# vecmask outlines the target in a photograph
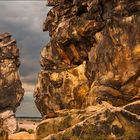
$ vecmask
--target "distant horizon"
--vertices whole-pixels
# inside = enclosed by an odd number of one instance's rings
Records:
[[[16,113],[16,117],[32,117],[30,118],[35,117],[41,117],[41,115],[39,111],[38,111],[36,106],[35,105],[34,101],[33,94],[28,93],[27,95],[27,92],[26,92],[23,98],[24,98],[21,103],[21,104],[17,109]]]

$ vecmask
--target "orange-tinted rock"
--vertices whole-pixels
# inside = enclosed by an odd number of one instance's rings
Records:
[[[101,139],[99,140],[108,139],[106,140],[115,139],[123,139],[121,140],[130,139],[139,139],[140,135],[139,133],[140,129],[140,118],[138,114],[130,111],[128,111],[122,107],[114,107],[107,103],[103,102],[103,104],[101,105],[91,106],[85,109],[81,110],[75,110],[77,109],[69,110],[64,110],[58,111],[56,112],[57,116],[56,117],[44,120],[39,124],[36,130],[36,139],[41,140],[39,139],[48,140],[61,140],[65,139],[74,140],[80,139],[78,140],[96,140]],[[134,107],[139,103],[134,101],[133,105],[127,105],[133,107]]]
[[[34,94],[36,98],[35,102],[38,108],[42,115],[42,116],[46,115],[49,117],[51,117],[51,111],[53,114],[53,111],[59,110],[67,108],[67,109],[76,108],[81,108],[85,103],[85,98],[89,91],[89,84],[87,79],[85,75],[85,63],[84,63],[79,66],[71,69],[67,69],[66,71],[41,71],[43,72],[39,73],[38,80],[35,90],[35,94]]]
[[[16,41],[13,39],[11,39],[11,35],[9,33],[5,33],[0,35],[0,113],[0,119],[2,119],[4,121],[0,128],[3,128],[10,133],[12,133],[15,131],[16,131],[17,126],[14,113],[15,113],[17,107],[19,106],[23,96],[24,92],[20,79],[19,75],[18,70],[20,64],[19,59],[19,50],[16,45]]]
[[[140,96],[140,86],[139,82],[140,72],[140,44],[140,33],[139,28],[140,20],[139,15],[140,5],[138,0],[133,2],[129,0],[117,1],[112,1],[102,0],[98,1],[88,0],[73,0],[69,1],[65,0],[48,0],[48,4],[54,6],[47,15],[47,17],[44,23],[44,31],[49,31],[51,39],[47,46],[41,51],[41,65],[44,71],[39,76],[38,82],[40,86],[37,85],[35,92],[37,107],[43,109],[44,114],[48,110],[44,100],[44,96],[48,91],[48,85],[52,85],[50,80],[52,74],[60,73],[58,74],[66,73],[67,69],[73,70],[78,68],[86,60],[86,65],[83,70],[88,88],[90,90],[86,96],[86,100],[84,96],[80,97],[79,105],[83,104],[81,98],[86,101],[86,105],[84,102],[84,106],[93,105],[106,101],[115,106],[121,106],[136,100],[139,100]],[[59,96],[64,98],[60,100],[61,104],[65,104],[64,101],[70,90],[64,90],[65,95],[62,93],[63,89],[67,89],[67,87],[71,87],[73,82],[69,82],[67,85],[63,84],[58,90]],[[55,93],[54,89],[57,90],[57,88],[51,88],[51,100],[47,101],[49,106],[51,106],[49,101],[53,102],[53,106],[58,105],[54,99]],[[71,95],[78,95],[80,92],[72,90]],[[61,105],[64,107],[54,107],[54,110],[56,110],[68,107]],[[72,89],[80,89],[80,83]],[[56,81],[57,85],[66,80],[60,82]],[[70,76],[69,81],[73,81],[71,77]],[[74,96],[74,100],[78,97]]]
[[[92,90],[90,93],[90,98],[92,101],[96,95],[96,101],[102,101],[102,100],[111,102],[114,106],[117,106],[126,104],[131,102],[134,100],[139,100],[140,98],[138,96],[140,93],[140,84],[138,84],[138,80],[140,75],[140,64],[139,49],[140,37],[139,39],[140,34],[139,30],[140,18],[139,13],[133,13],[135,14],[130,13],[133,15],[126,16],[120,17],[122,18],[117,17],[114,19],[110,20],[102,31],[95,36],[97,42],[94,47],[93,51],[91,54],[91,62],[89,62],[89,66],[88,68],[94,76]],[[117,99],[111,92],[111,95],[107,93],[109,93],[109,88],[115,93],[119,92]],[[120,100],[119,102],[116,100]]]
[[[51,39],[47,46],[41,51],[41,62],[42,70],[39,76],[35,91],[36,104],[44,119],[38,126],[36,132],[36,139],[53,140],[60,140],[67,139],[71,140],[116,139],[140,139],[140,118],[139,113],[140,106],[139,102],[140,98],[140,19],[140,5],[139,0],[130,1],[130,0],[78,0],[48,0],[48,5],[53,6],[48,14],[44,24],[44,31],[49,31]],[[82,70],[83,79],[78,73]],[[84,61],[86,67],[82,67]]]

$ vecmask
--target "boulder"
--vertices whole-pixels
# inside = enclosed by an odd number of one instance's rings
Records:
[[[22,99],[23,98],[24,90],[21,83],[18,70],[20,64],[19,59],[19,50],[16,45],[16,41],[13,39],[11,39],[11,35],[8,33],[3,33],[5,34],[0,34],[0,119],[4,120],[3,121],[3,125],[0,125],[1,130],[3,128],[10,133],[11,133],[15,132],[17,127],[14,113],[15,113],[17,107],[19,106]]]
[[[44,120],[39,124],[36,130],[36,139],[41,140],[78,140],[76,139],[83,140],[99,140],[107,139],[105,140],[118,139],[124,140],[135,139],[139,139],[140,137],[139,130],[140,132],[140,117],[139,115],[125,109],[127,107],[114,107],[106,102],[103,102],[101,105],[91,106],[82,110],[72,109],[74,110],[64,110],[58,111],[56,112],[57,116],[56,117]],[[133,107],[137,105],[140,101],[138,102],[133,102],[133,104],[127,105]]]
[[[86,102],[84,96],[85,98],[89,91],[89,84],[87,79],[85,75],[85,63],[81,64],[81,65],[71,69],[69,69],[65,71],[42,71],[39,73],[38,80],[36,85],[35,92],[34,96],[36,97],[35,103],[42,116],[46,115],[46,116],[50,117],[55,115],[54,111],[64,109],[80,108],[84,107],[84,103]]]
[[[138,0],[133,1],[127,0],[112,1],[104,0],[97,1],[89,0],[73,0],[69,1],[65,0],[48,0],[48,5],[53,6],[47,15],[47,17],[44,23],[44,31],[49,31],[50,36],[51,38],[49,43],[41,50],[41,62],[42,70],[38,77],[38,81],[35,90],[35,101],[40,112],[45,112],[41,115],[46,115],[49,107],[55,110],[63,109],[68,107],[65,103],[65,101],[68,103],[72,100],[78,100],[72,95],[76,95],[79,99],[78,105],[72,107],[75,108],[84,107],[99,104],[103,101],[105,101],[115,106],[123,106],[140,99],[140,83],[139,85],[140,77],[140,34],[139,30],[140,18],[140,4]],[[79,82],[78,87],[72,87],[71,94],[69,90],[62,90],[72,86],[71,82],[73,77],[68,78],[70,82],[67,84],[61,84],[63,83],[68,71],[78,71],[82,69],[85,78],[78,81]],[[86,93],[79,98],[79,92],[75,93],[73,89],[78,88],[81,83],[87,83],[88,87]],[[58,83],[62,86],[55,88],[57,91],[52,88],[52,81],[58,81],[55,79],[60,79]],[[80,68],[83,64],[85,62],[85,67]],[[65,100],[67,96],[70,95],[69,99]],[[50,101],[53,106],[55,107],[50,107]],[[44,94],[48,96],[46,100]],[[57,101],[60,103],[56,103],[56,95],[57,97]],[[52,80],[52,74],[55,80]],[[77,75],[75,78],[79,78]]]
[[[44,23],[43,31],[49,31],[50,37],[50,42],[41,50],[41,65],[42,69],[38,76],[38,80],[36,85],[34,97],[36,105],[44,120],[39,124],[36,130],[36,139],[47,140],[95,140],[104,139],[111,140],[116,139],[121,140],[140,139],[140,110],[140,45],[140,4],[139,0],[110,0],[48,0],[48,5],[53,7],[51,8]]]

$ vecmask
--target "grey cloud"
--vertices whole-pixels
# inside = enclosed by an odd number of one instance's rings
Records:
[[[39,61],[40,53],[39,55],[41,48],[45,45],[46,45],[49,40],[49,38],[48,33],[43,33],[42,28],[43,20],[44,20],[49,9],[45,6],[46,2],[40,1],[41,2],[25,1],[14,1],[8,2],[0,1],[0,32],[10,32],[17,41],[18,46],[20,49],[20,58],[21,62],[20,73],[22,77],[22,81],[26,83],[33,84],[35,83],[37,77],[37,73],[38,73],[40,69]]]

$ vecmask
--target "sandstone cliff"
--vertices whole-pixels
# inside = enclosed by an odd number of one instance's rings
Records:
[[[15,116],[15,112],[17,107],[19,106],[22,99],[24,93],[19,76],[18,69],[20,65],[19,58],[19,50],[16,45],[16,41],[13,39],[11,39],[11,35],[8,33],[3,33],[5,34],[0,34],[0,129],[3,129],[9,132],[10,133],[12,133],[16,131],[17,127]]]
[[[140,139],[140,135],[138,133],[140,126],[139,114],[140,86],[140,8],[140,4],[139,0],[111,0],[48,0],[48,5],[53,7],[49,12],[45,21],[43,30],[49,32],[51,38],[49,43],[41,50],[41,62],[42,70],[39,74],[34,96],[35,96],[35,102],[38,108],[45,120],[38,126],[36,136],[39,139],[60,140],[65,139],[77,140],[78,139],[83,140],[106,139]],[[92,106],[90,111],[88,110],[87,106]]]

